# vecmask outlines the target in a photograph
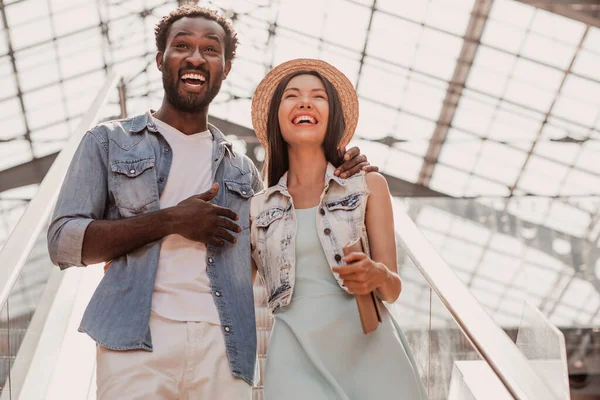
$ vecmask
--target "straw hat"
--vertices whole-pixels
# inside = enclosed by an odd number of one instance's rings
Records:
[[[252,123],[257,137],[263,146],[267,148],[267,122],[270,104],[275,90],[278,85],[286,76],[299,71],[316,71],[329,80],[336,90],[342,106],[345,125],[345,131],[340,143],[340,148],[344,148],[350,141],[357,125],[359,110],[357,94],[349,79],[340,71],[326,62],[315,59],[295,59],[281,64],[271,70],[259,84],[252,99]]]

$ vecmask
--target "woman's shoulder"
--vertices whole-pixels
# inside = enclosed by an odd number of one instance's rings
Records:
[[[389,195],[389,189],[387,181],[385,177],[381,173],[377,172],[369,172],[365,174],[365,181],[369,190],[370,194],[382,194]]]

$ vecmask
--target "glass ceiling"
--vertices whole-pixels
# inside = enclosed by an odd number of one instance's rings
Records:
[[[343,70],[357,87],[360,97],[361,117],[355,141],[385,173],[416,183],[436,127],[447,132],[429,183],[430,188],[458,197],[534,194],[552,196],[594,195],[600,192],[600,165],[594,161],[600,149],[600,29],[511,0],[494,0],[479,38],[467,31],[472,18],[481,18],[475,0],[438,1],[378,0],[374,8],[371,0],[239,0],[201,2],[225,11],[233,19],[242,43],[232,72],[211,111],[213,115],[250,127],[250,99],[257,83],[270,67],[294,57],[315,57],[325,59]],[[176,1],[152,0],[79,0],[63,1],[4,0],[3,34],[0,38],[0,170],[58,151],[99,89],[108,68],[113,65],[126,78],[129,114],[158,105],[162,95],[161,80],[154,63],[153,27],[160,17],[176,6]],[[465,86],[449,126],[439,122],[448,90],[457,90],[453,77],[460,67],[468,70]],[[457,62],[463,46],[476,45],[475,57]]]
[[[250,102],[255,86],[271,67],[294,57],[312,57],[327,60],[346,73],[359,92],[361,117],[354,142],[386,174],[457,197],[513,197],[521,201],[479,202],[505,211],[521,219],[595,244],[599,231],[597,202],[594,198],[600,191],[600,29],[512,0],[494,0],[487,10],[488,0],[250,0],[213,0],[200,3],[220,9],[233,20],[241,42],[233,69],[211,109],[211,115],[250,128]],[[129,115],[160,106],[163,85],[155,65],[154,24],[177,5],[177,1],[153,0],[0,0],[0,25],[0,171],[58,151],[72,132],[104,81],[108,69],[114,67],[125,79]],[[0,195],[0,242],[35,188],[28,187]],[[417,219],[423,228],[442,220],[441,213],[424,211]],[[472,231],[453,224],[453,241],[472,240]],[[544,196],[527,208],[528,195]],[[495,254],[490,246],[478,247],[491,258]]]

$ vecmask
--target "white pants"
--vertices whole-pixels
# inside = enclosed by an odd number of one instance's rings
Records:
[[[136,399],[153,400],[195,400],[199,399],[222,400],[250,400],[252,396],[252,387],[243,380],[232,376],[220,326],[204,322],[181,322],[169,320],[152,313],[150,323],[153,345],[153,353],[144,350],[114,351],[97,345],[97,400],[132,400]]]

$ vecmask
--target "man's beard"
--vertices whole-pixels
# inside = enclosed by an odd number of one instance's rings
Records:
[[[219,92],[221,87],[222,80],[217,79],[211,87],[208,77],[204,85],[208,85],[205,94],[191,93],[182,96],[178,91],[178,85],[181,81],[174,78],[170,70],[164,68],[162,75],[163,86],[167,100],[173,107],[180,111],[188,113],[196,113],[209,106],[209,105]]]

